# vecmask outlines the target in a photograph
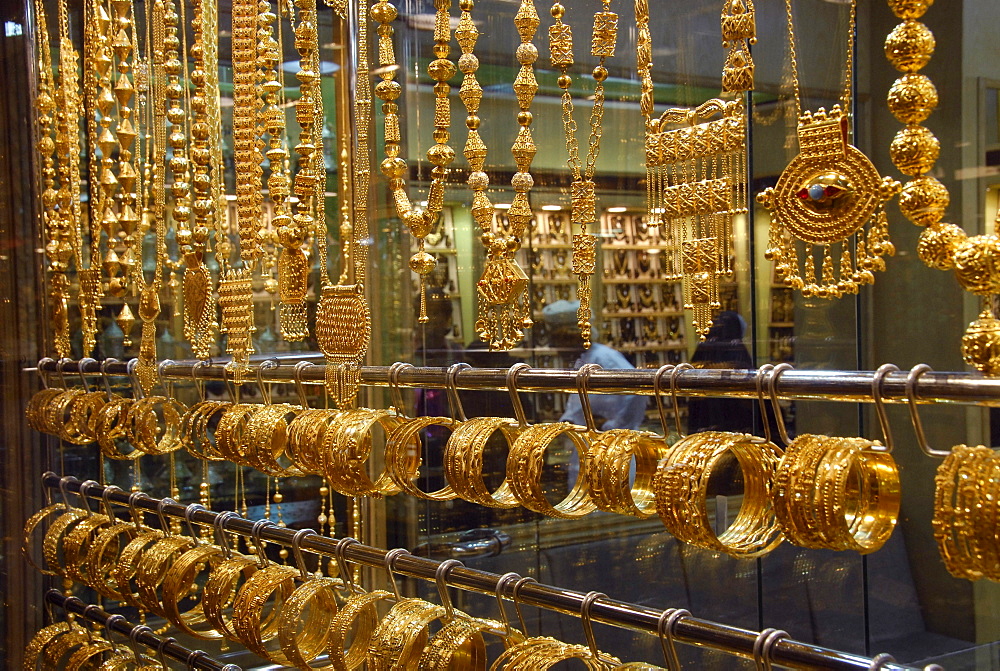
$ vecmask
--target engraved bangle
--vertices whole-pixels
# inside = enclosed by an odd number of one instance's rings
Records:
[[[272,564],[265,568],[258,570],[240,589],[234,602],[232,624],[241,642],[253,653],[284,665],[284,658],[280,651],[269,651],[265,644],[277,636],[278,626],[268,629],[262,625],[262,616],[268,601],[272,601],[271,613],[279,613],[283,602],[295,588],[295,578],[298,574],[297,570],[287,566]]]
[[[277,477],[298,476],[304,474],[287,456],[287,441],[289,424],[296,416],[298,408],[288,404],[275,404],[266,406],[251,417],[247,429],[247,446],[244,452],[248,465],[268,475]]]
[[[597,508],[604,511],[644,518],[655,515],[655,498],[653,490],[653,480],[661,454],[662,440],[651,434],[625,429],[614,429],[592,435],[590,446],[586,454],[586,469],[581,468],[581,475],[587,479],[591,497]],[[636,461],[634,482],[630,482],[632,458]]]
[[[141,607],[137,597],[138,588],[134,582],[138,564],[144,552],[165,536],[161,530],[151,530],[141,533],[130,541],[121,552],[117,566],[112,570],[112,575],[118,586],[118,590],[125,602],[137,608]]]
[[[117,600],[124,600],[124,596],[120,592],[118,584],[113,575],[114,568],[119,562],[120,552],[124,547],[121,543],[121,537],[126,536],[125,546],[140,533],[133,523],[119,522],[102,530],[88,550],[87,558],[89,585],[103,596]]]
[[[530,510],[553,517],[568,519],[579,518],[592,512],[598,508],[591,498],[586,469],[588,465],[586,457],[589,443],[580,432],[582,428],[565,422],[533,425],[523,430],[514,442],[508,454],[506,476],[512,493],[521,505]],[[564,435],[571,441],[579,459],[580,472],[566,497],[555,504],[550,503],[543,490],[542,479],[545,452],[558,437]]]
[[[204,610],[205,596],[202,588],[201,600],[197,599],[198,576],[222,563],[224,557],[222,548],[211,545],[198,545],[184,552],[170,567],[162,583],[162,603],[165,617],[182,631],[196,638],[210,640],[222,638],[222,633],[207,624]],[[185,612],[181,612],[181,602],[186,599],[197,600]]]
[[[155,543],[143,552],[135,571],[135,577],[137,588],[136,597],[140,605],[149,612],[165,617],[165,612],[162,604],[161,593],[162,585],[170,566],[178,555],[188,550],[195,544],[194,539],[184,536],[166,536]]]
[[[202,604],[204,615],[213,628],[229,640],[238,641],[239,637],[232,625],[231,617],[226,614],[238,593],[240,579],[248,580],[259,570],[256,559],[241,555],[235,555],[212,570],[204,587]],[[266,621],[262,626],[267,627]]]
[[[398,488],[384,469],[374,481],[368,476],[366,464],[371,457],[373,438],[372,432],[376,426],[381,426],[387,436],[398,426],[400,419],[389,411],[361,409],[344,414],[336,431],[326,431],[323,446],[325,476],[334,490],[347,496],[380,496],[398,493]]]
[[[84,515],[83,511],[68,508],[62,503],[56,503],[45,507],[34,514],[27,520],[24,527],[21,549],[24,556],[31,566],[44,575],[57,575],[57,571],[48,567],[49,565],[44,558],[41,562],[36,562],[32,552],[35,546],[34,533],[41,523],[53,513],[73,513],[81,517]]]
[[[393,596],[390,592],[382,590],[375,590],[351,596],[334,617],[330,626],[329,652],[331,665],[336,671],[350,671],[362,665],[365,661],[378,619],[376,603],[381,600],[391,600]],[[357,623],[350,647],[345,648],[351,627],[356,621]]]
[[[442,606],[414,598],[406,598],[397,603],[381,621],[374,632],[369,648],[368,663],[370,671],[385,671],[416,668],[416,663],[428,639],[428,625],[446,615],[446,609]]]
[[[314,577],[305,581],[286,599],[279,612],[278,621],[278,640],[287,665],[299,668],[326,669],[336,668],[332,662],[321,666],[311,666],[312,662],[329,649],[332,632],[332,622],[338,612],[336,589],[343,586],[342,580],[325,577]],[[302,618],[308,607],[310,614],[308,619]]]
[[[449,484],[432,492],[425,492],[414,482],[419,479],[424,445],[420,434],[430,427],[441,427],[451,432],[459,423],[451,418],[443,417],[420,417],[405,421],[393,430],[387,438],[385,450],[386,472],[400,491],[425,500],[445,501],[456,499],[457,495]]]
[[[506,477],[496,491],[491,493],[483,479],[483,459],[486,446],[492,434],[499,432],[510,447],[515,442],[519,426],[517,422],[507,418],[483,417],[469,420],[463,423],[454,430],[446,445],[444,457],[445,476],[458,497],[470,502],[493,508],[513,508],[519,504],[511,491],[510,484]]]
[[[128,453],[123,452],[119,449],[118,440],[125,438],[125,427],[128,411],[134,399],[117,397],[105,404],[98,413],[95,419],[95,430],[101,451],[106,457],[117,460],[127,460],[139,457],[142,453],[134,448]]]

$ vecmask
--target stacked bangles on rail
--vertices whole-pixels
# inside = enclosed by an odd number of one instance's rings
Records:
[[[598,431],[589,409],[588,380],[596,366],[581,367],[577,380],[587,426],[560,422],[528,425],[518,392],[518,377],[528,366],[515,364],[505,376],[516,416],[465,418],[454,379],[465,363],[450,367],[448,377],[452,417],[406,417],[398,377],[410,364],[394,363],[389,376],[393,408],[316,409],[308,407],[299,378],[300,404],[272,403],[260,373],[277,362],[264,362],[257,373],[264,404],[202,399],[187,409],[170,395],[129,398],[82,387],[43,388],[28,405],[30,425],[74,444],[96,440],[107,457],[127,460],[143,454],[164,454],[183,447],[205,460],[227,460],[276,477],[320,474],[333,490],[345,495],[378,497],[400,493],[434,501],[461,499],[491,508],[523,507],[548,516],[573,520],[598,510],[643,518],[659,515],[667,530],[686,543],[740,557],[756,557],[771,551],[784,540],[803,547],[872,552],[883,546],[895,528],[900,502],[900,484],[880,391],[884,376],[897,368],[887,363],[873,376],[872,391],[885,442],[808,434],[789,439],[781,419],[775,385],[788,365],[761,367],[756,382],[762,413],[769,394],[786,448],[782,450],[771,439],[766,421],[767,437],[712,431],[683,436],[671,445],[664,395],[673,401],[675,422],[679,414],[675,380],[688,364],[659,368],[653,384],[664,435],[625,429]],[[984,540],[969,542],[970,536],[984,536],[993,507],[990,486],[993,463],[986,448],[961,448],[945,461],[938,477],[938,504],[934,524],[942,553],[951,573],[964,577],[997,576],[999,551]],[[732,524],[717,534],[709,509],[709,480],[720,464],[731,457],[739,463],[744,481],[742,504]],[[560,501],[553,501],[543,482],[544,454],[561,440],[567,440],[580,458],[579,474]],[[451,432],[442,455],[447,485],[433,492],[419,487],[425,433],[431,427]],[[498,438],[508,446],[505,479],[492,492],[484,480],[483,464],[488,444]],[[907,387],[915,428],[918,424],[914,395],[917,380],[927,367],[911,370]],[[384,436],[383,471],[371,477],[367,464]],[[976,489],[956,488],[955,481],[976,483]]]

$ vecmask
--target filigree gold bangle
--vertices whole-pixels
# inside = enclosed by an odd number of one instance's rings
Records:
[[[392,412],[381,410],[360,409],[346,414],[340,420],[336,431],[327,431],[324,436],[323,450],[324,458],[324,473],[331,487],[342,494],[352,496],[378,496],[395,494],[400,490],[384,470],[374,481],[367,475],[366,464],[372,452],[372,431],[377,426],[381,426],[387,435],[399,424],[399,418]]]
[[[495,492],[490,492],[483,479],[483,458],[487,442],[494,433],[499,432],[507,442],[508,446],[512,445],[517,438],[518,423],[512,419],[492,417],[481,417],[466,421],[454,430],[445,448],[444,461],[445,476],[456,494],[464,500],[493,508],[511,508],[518,505],[517,499],[513,495],[509,481],[505,478]]]
[[[614,429],[592,435],[590,446],[586,454],[586,467],[581,469],[581,476],[587,479],[591,499],[599,510],[643,518],[655,515],[655,497],[653,491],[653,481],[660,456],[662,440],[653,435],[627,429]],[[635,462],[635,482],[630,482],[632,458]]]
[[[137,586],[136,597],[140,605],[148,611],[166,617],[161,595],[163,584],[169,569],[176,559],[194,546],[196,540],[185,536],[166,536],[145,550],[137,564],[135,572],[135,578]]]
[[[310,664],[329,648],[332,634],[332,623],[338,611],[336,589],[343,585],[341,580],[325,577],[315,577],[305,581],[285,600],[278,614],[278,639],[286,664],[300,668],[327,669],[337,668],[332,663],[318,667]],[[303,617],[308,609],[309,617]]]
[[[430,427],[439,427],[452,432],[459,424],[456,420],[445,417],[420,417],[405,421],[392,431],[387,438],[385,452],[386,472],[399,490],[418,498],[439,501],[453,500],[458,497],[449,484],[433,492],[422,491],[416,483],[422,462],[423,442],[420,434]]]
[[[530,510],[553,517],[568,519],[578,518],[593,512],[597,507],[590,496],[590,489],[586,475],[586,456],[589,444],[580,432],[583,428],[564,422],[530,426],[522,431],[512,445],[508,455],[506,473],[511,492],[521,505]],[[572,488],[564,499],[555,504],[550,503],[543,490],[541,482],[545,451],[560,436],[566,436],[573,444],[579,458],[580,472]]]
[[[268,628],[263,625],[263,615],[267,601],[272,601],[271,613],[278,613],[283,603],[295,588],[295,576],[299,574],[295,569],[282,565],[272,564],[257,571],[241,588],[234,602],[232,625],[241,642],[253,653],[281,664],[285,664],[284,657],[280,650],[274,651],[267,649],[266,644],[278,635],[278,627]]]
[[[335,616],[330,625],[330,637],[328,647],[331,665],[337,671],[350,671],[362,665],[365,661],[378,619],[376,603],[381,600],[391,600],[393,595],[389,591],[379,590],[352,595]],[[357,623],[350,647],[346,648],[349,631],[355,622]]]
[[[297,476],[303,474],[301,470],[293,464],[286,453],[289,424],[293,421],[299,408],[288,404],[275,404],[266,406],[252,415],[247,426],[245,447],[243,451],[247,465],[268,475],[278,477]]]
[[[36,562],[31,551],[35,546],[34,533],[41,523],[48,517],[54,513],[73,513],[82,517],[84,513],[67,507],[64,503],[50,504],[32,515],[25,523],[21,547],[22,553],[31,566],[44,575],[56,575],[58,571],[42,566],[42,564],[48,565],[45,559],[41,562]]]
[[[233,641],[239,641],[239,636],[232,626],[232,620],[226,613],[238,593],[240,577],[247,581],[259,570],[256,559],[241,555],[235,555],[212,569],[203,591],[202,609],[208,623],[226,638]],[[261,624],[267,630],[267,621]]]
[[[120,552],[123,548],[120,539],[124,536],[128,538],[126,544],[136,537],[139,532],[133,523],[119,522],[102,530],[88,550],[86,562],[88,567],[89,585],[104,597],[124,601],[124,597],[119,590],[117,581],[113,578],[113,571],[119,559]]]
[[[138,565],[143,553],[165,536],[161,530],[151,530],[139,534],[129,542],[121,552],[118,563],[111,573],[118,586],[118,590],[125,602],[137,608],[141,607],[137,597],[138,587],[133,583]]]
[[[162,583],[162,603],[165,617],[182,631],[197,638],[209,640],[221,638],[221,633],[206,623],[203,593],[201,600],[182,613],[180,609],[182,600],[193,598],[192,589],[197,589],[199,574],[212,569],[223,562],[223,550],[217,546],[207,545],[200,545],[192,548],[182,554],[170,567]]]
[[[369,648],[368,663],[371,671],[385,671],[415,668],[420,655],[428,639],[428,624],[445,616],[447,610],[442,606],[414,598],[406,598],[397,603],[379,624],[374,633]]]

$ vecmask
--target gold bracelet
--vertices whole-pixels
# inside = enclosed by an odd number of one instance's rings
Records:
[[[95,636],[93,640],[88,642],[75,650],[68,660],[65,667],[66,671],[77,671],[85,666],[95,657],[100,656],[103,658],[104,653],[115,650],[115,646],[103,639]]]
[[[74,399],[69,408],[69,417],[60,435],[66,441],[75,444],[88,444],[97,441],[96,424],[96,418],[102,408],[109,400],[106,393],[102,392],[88,392]]]
[[[143,453],[133,448],[128,454],[119,450],[118,439],[125,438],[125,427],[129,409],[133,403],[133,399],[128,398],[116,397],[103,406],[95,418],[95,431],[101,451],[108,458],[119,460],[125,460],[137,458]]]
[[[445,417],[420,417],[405,421],[392,431],[387,438],[385,452],[386,472],[399,490],[412,496],[426,500],[445,501],[456,499],[457,495],[449,484],[433,492],[424,492],[415,482],[420,476],[424,446],[420,433],[431,427],[440,427],[452,432],[459,423],[455,420]]]
[[[119,557],[118,563],[112,571],[112,576],[118,586],[118,591],[125,603],[140,608],[140,603],[137,598],[138,588],[133,582],[136,576],[137,567],[143,553],[154,544],[165,537],[161,530],[149,530],[141,533],[126,544]]]
[[[247,581],[258,571],[257,559],[241,555],[234,555],[224,562],[212,569],[204,588],[202,606],[206,621],[226,638],[232,641],[238,641],[239,637],[232,625],[232,620],[226,613],[238,592],[240,577]],[[262,626],[267,626],[266,621]]]
[[[161,396],[136,399],[126,410],[125,435],[135,448],[146,454],[166,454],[180,448],[179,429],[180,420],[185,411],[184,407],[174,399]],[[156,412],[159,407],[160,413]]]
[[[458,497],[470,502],[493,508],[513,508],[519,504],[511,490],[511,486],[506,477],[496,491],[491,494],[483,479],[482,467],[484,453],[488,440],[495,432],[499,431],[509,446],[515,442],[519,426],[517,422],[509,418],[483,417],[469,420],[455,428],[445,447],[444,460],[445,476]]]
[[[487,667],[486,645],[482,633],[501,631],[505,628],[500,622],[472,617],[456,611],[455,617],[431,637],[420,656],[417,666],[421,671],[448,671],[454,669],[458,671],[485,671]]]
[[[53,521],[46,532],[42,543],[43,556],[46,566],[57,575],[66,575],[66,567],[63,559],[64,555],[60,552],[62,548],[62,540],[65,534],[74,526],[87,518],[86,514],[81,511],[73,509],[65,512]]]
[[[399,425],[400,419],[393,413],[383,410],[359,409],[345,414],[340,420],[336,431],[327,431],[324,436],[323,450],[324,458],[324,474],[333,490],[348,496],[377,496],[397,494],[399,490],[385,470],[373,481],[367,474],[366,463],[370,457],[373,443],[372,432],[376,426],[381,426],[387,436]]]
[[[305,473],[320,475],[324,472],[323,467],[323,452],[321,448],[326,434],[329,430],[336,428],[344,411],[327,409],[305,409],[289,423],[286,452],[295,464]]]
[[[179,556],[192,548],[196,540],[186,536],[174,536],[168,535],[155,543],[143,552],[136,566],[135,577],[137,588],[136,597],[141,607],[150,612],[166,618],[161,591],[169,568]]]
[[[38,631],[30,640],[23,652],[22,659],[23,657],[25,671],[34,671],[40,664],[40,657],[41,653],[53,639],[69,630],[74,625],[68,622],[56,622],[45,627]]]
[[[68,661],[68,656],[77,648],[90,642],[93,636],[92,632],[88,629],[78,626],[70,629],[56,636],[42,651],[42,669],[65,669]]]
[[[338,611],[336,589],[343,586],[342,580],[325,577],[311,577],[300,585],[283,603],[278,615],[278,638],[286,665],[304,669],[336,669],[333,663],[312,667],[311,662],[331,648],[332,623]],[[308,608],[310,613],[307,619],[303,617]]]
[[[369,671],[392,671],[415,668],[421,652],[425,646],[428,639],[428,625],[446,615],[446,609],[442,606],[414,598],[406,598],[398,602],[380,622],[374,633],[369,647],[368,664]]]
[[[299,408],[288,404],[266,405],[249,419],[244,454],[248,465],[268,475],[277,477],[300,476],[304,473],[292,462],[287,454],[287,441],[289,425],[297,415]]]
[[[512,445],[508,454],[506,477],[513,495],[524,508],[549,516],[566,519],[576,519],[592,512],[598,508],[590,496],[590,487],[586,473],[587,463],[586,457],[589,444],[580,432],[582,428],[566,422],[533,425],[522,431]],[[541,482],[546,450],[561,435],[567,436],[573,444],[579,458],[580,472],[567,496],[557,504],[550,503],[543,490]]]
[[[560,662],[575,659],[582,661],[585,666],[593,671],[608,671],[611,667],[600,659],[595,658],[589,647],[580,645],[570,645],[549,637],[533,637],[504,651],[491,667],[491,671],[540,671],[551,667]]]
[[[992,580],[1000,580],[1000,550],[995,531],[998,520],[997,484],[1000,479],[1000,461],[995,454],[986,462],[979,472],[978,488],[982,505],[975,516],[973,534],[973,543],[975,554],[986,577]]]
[[[48,406],[49,402],[58,395],[62,393],[63,389],[48,387],[36,392],[29,401],[26,407],[26,416],[30,427],[38,432],[47,433],[44,421],[44,408]]]
[[[299,572],[288,566],[272,564],[259,570],[242,586],[234,602],[232,624],[240,640],[250,651],[259,656],[284,665],[286,661],[280,649],[273,651],[267,649],[266,644],[278,636],[278,627],[266,628],[262,623],[262,617],[267,601],[272,600],[271,612],[278,614],[283,603],[295,588],[295,577]]]
[[[88,567],[89,586],[105,597],[117,600],[124,600],[117,582],[113,576],[113,571],[119,560],[120,552],[123,548],[120,540],[123,535],[127,537],[126,545],[140,533],[134,524],[126,522],[118,522],[102,530],[88,550],[86,562]]]
[[[581,466],[581,476],[586,478],[592,500],[599,510],[642,518],[652,517],[655,513],[655,498],[653,490],[653,480],[661,454],[662,440],[652,434],[625,429],[614,429],[592,435],[590,446],[586,453],[586,467]],[[632,458],[636,464],[634,483],[630,481]]]
[[[223,460],[216,450],[212,439],[209,435],[209,430],[214,420],[217,424],[222,414],[233,404],[229,402],[205,400],[190,407],[182,418],[179,431],[179,439],[183,447],[196,457],[214,461]]]
[[[117,521],[100,514],[94,513],[86,517],[65,534],[62,541],[62,548],[67,578],[83,584],[89,584],[88,568],[86,562],[86,551],[101,531],[113,525]]]
[[[35,545],[34,538],[34,532],[45,519],[54,513],[74,513],[81,516],[85,513],[68,507],[62,503],[49,505],[32,515],[25,523],[21,547],[22,553],[30,565],[44,575],[57,575],[57,571],[47,568],[43,568],[42,564],[47,564],[43,557],[42,563],[36,562],[32,554],[32,549]]]
[[[381,600],[391,600],[393,596],[389,591],[376,590],[352,595],[340,609],[330,624],[330,636],[328,644],[331,666],[337,671],[351,671],[364,664],[378,619],[376,603]],[[354,621],[358,621],[350,648],[345,648],[349,632]]]
[[[220,419],[215,432],[215,447],[220,456],[224,459],[239,464],[244,463],[244,456],[240,451],[244,443],[244,434],[251,416],[265,406],[254,404],[233,404],[225,411]]]
[[[206,571],[210,571],[223,562],[223,549],[212,545],[198,545],[183,553],[170,567],[162,582],[162,603],[165,617],[182,631],[196,638],[210,640],[222,638],[222,633],[208,625],[204,611],[205,596],[203,588],[201,599],[197,601],[198,576]],[[196,600],[197,602],[182,613],[180,609],[182,600]]]

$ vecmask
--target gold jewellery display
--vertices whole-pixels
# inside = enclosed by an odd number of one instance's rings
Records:
[[[869,159],[849,142],[854,40],[856,20],[856,0],[851,0],[846,56],[845,84],[839,103],[830,110],[803,111],[797,61],[792,0],[785,0],[792,78],[798,123],[796,131],[800,151],[782,173],[776,185],[757,195],[757,200],[773,213],[766,256],[774,262],[776,275],[805,296],[835,298],[858,291],[860,286],[874,282],[874,272],[885,269],[884,256],[891,256],[896,251],[890,240],[883,203],[896,195],[902,187],[893,178],[880,176]],[[839,270],[835,270],[836,244],[840,244]],[[820,249],[821,260],[815,259],[817,245]],[[799,249],[803,244],[805,253],[801,258]]]
[[[640,109],[645,119],[645,160],[647,180],[647,213],[649,224],[663,227],[661,234],[668,242],[667,279],[683,281],[685,309],[692,310],[693,327],[703,341],[712,323],[714,313],[720,309],[719,278],[733,278],[733,218],[747,213],[746,137],[747,133],[746,92],[753,88],[753,64],[748,45],[756,42],[755,14],[752,0],[726,0],[721,19],[723,45],[729,47],[723,75],[723,91],[734,96],[731,100],[711,99],[695,108],[669,109],[654,120],[653,47],[649,24],[649,0],[637,0],[635,5],[637,24],[637,65],[641,87]]]

